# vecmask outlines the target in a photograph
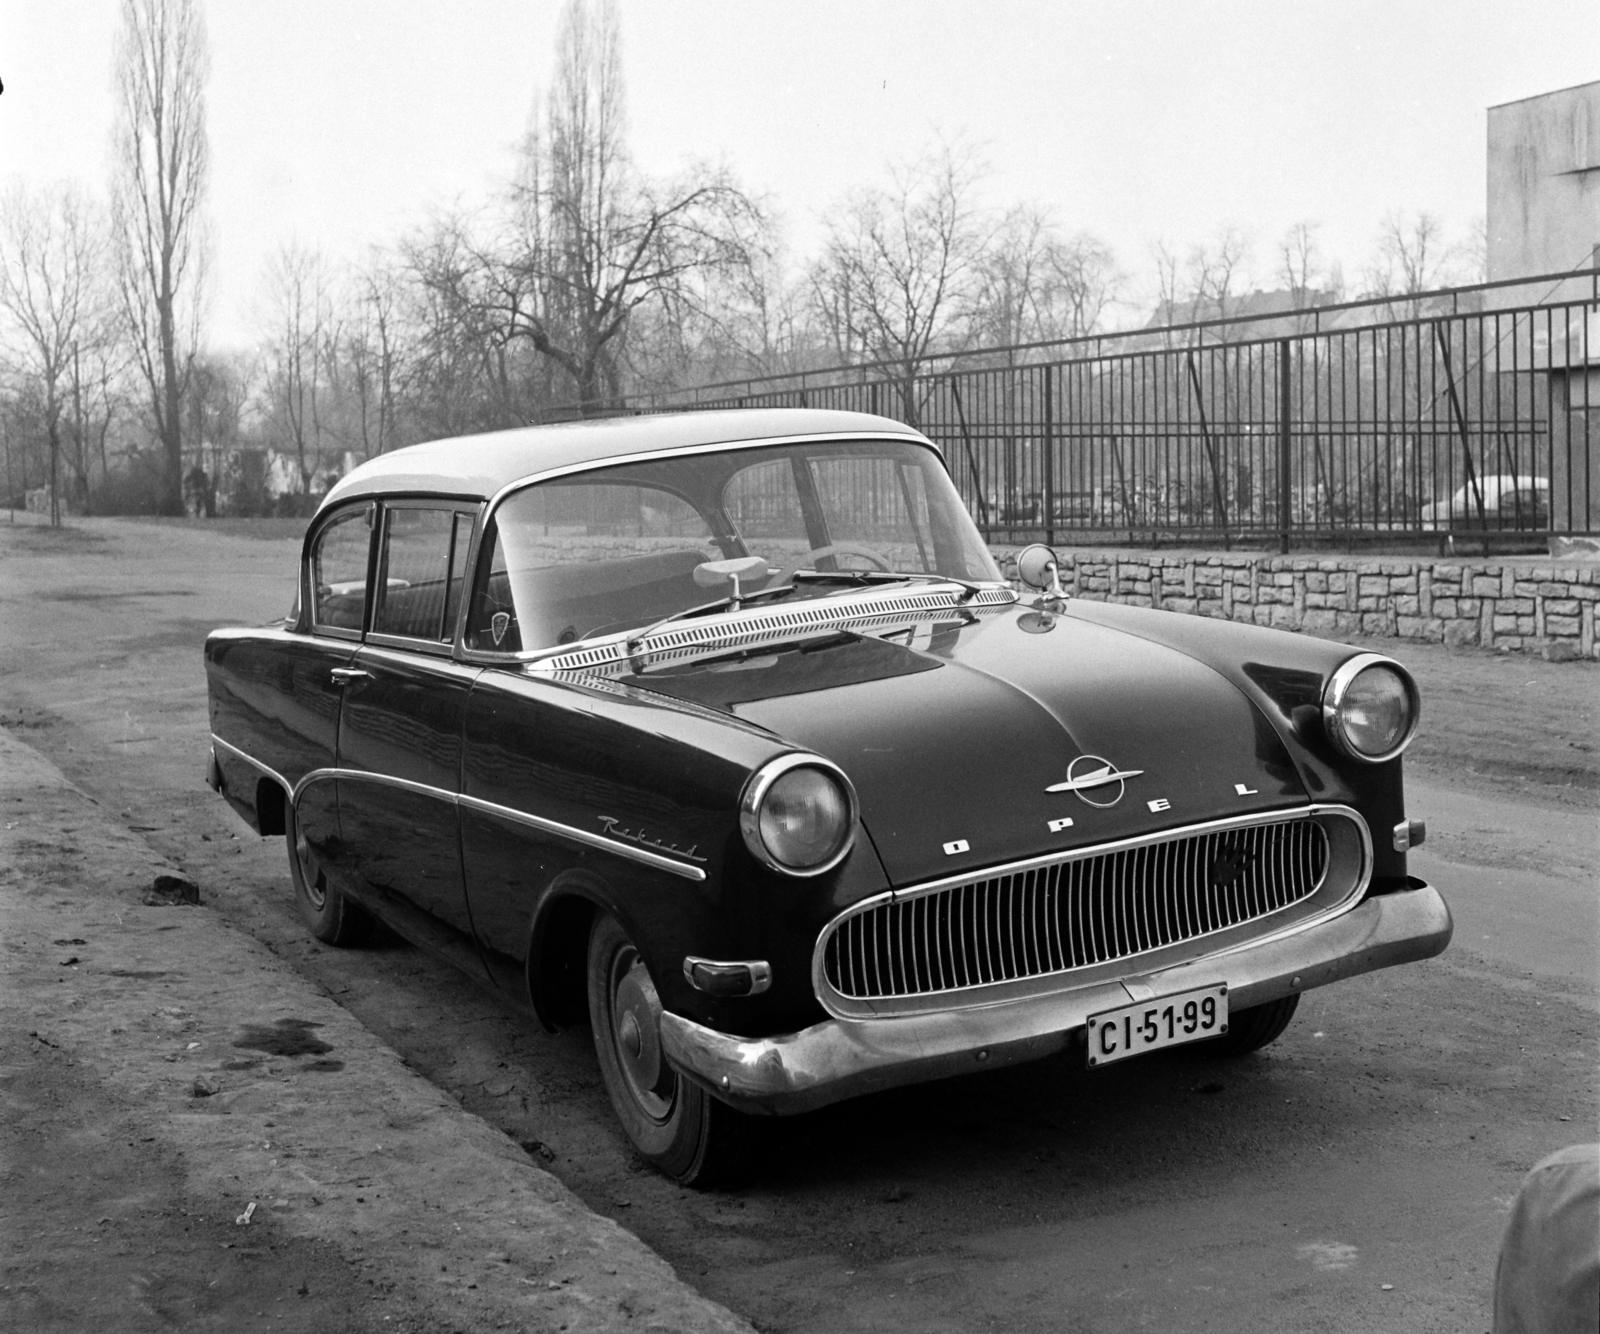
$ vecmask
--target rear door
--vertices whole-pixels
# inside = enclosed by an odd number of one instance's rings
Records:
[[[246,738],[239,747],[283,778],[295,796],[296,825],[317,860],[326,866],[338,862],[340,848],[335,776],[339,711],[346,678],[359,645],[365,621],[372,538],[377,506],[365,501],[332,512],[312,535],[309,561],[301,596],[307,606],[299,627],[232,645],[224,661],[229,690],[213,689],[214,729],[227,738],[234,729],[219,716],[236,709],[249,717]]]
[[[442,501],[396,501],[383,504],[368,635],[354,662],[355,673],[345,687],[338,742],[340,824],[349,869],[359,880],[359,892],[403,933],[483,976],[462,879],[456,801],[460,786],[462,734],[466,699],[481,669],[453,662],[450,657],[475,509]]]

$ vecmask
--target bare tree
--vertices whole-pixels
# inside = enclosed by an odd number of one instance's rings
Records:
[[[380,258],[356,277],[341,349],[355,401],[356,441],[364,460],[394,447],[397,427],[396,397],[400,366],[399,331],[399,289],[397,273],[389,263]]]
[[[1323,259],[1318,239],[1319,223],[1303,221],[1292,225],[1278,243],[1279,277],[1290,294],[1295,309],[1302,309],[1311,303],[1312,294],[1323,275]]]
[[[92,476],[96,459],[102,486],[110,473],[106,444],[114,423],[125,407],[127,351],[115,302],[116,294],[109,284],[98,280],[91,286],[94,296],[81,338],[73,347],[67,380],[67,404],[64,422],[69,448],[66,455],[74,473],[74,487],[82,504],[87,508],[92,492]]]
[[[1388,214],[1381,225],[1374,259],[1367,272],[1368,294],[1378,297],[1401,295],[1410,296],[1429,291],[1444,284],[1455,251],[1445,243],[1442,223],[1437,216],[1427,212],[1419,212],[1408,217],[1398,209]]]
[[[162,510],[183,513],[183,397],[197,344],[204,251],[201,209],[207,180],[208,154],[204,113],[204,87],[209,64],[204,25],[195,0],[123,0],[114,67],[117,119],[114,143],[113,209],[122,297],[137,366],[148,390],[150,422],[162,446]]]
[[[1063,240],[1046,211],[1021,205],[1006,213],[977,263],[977,278],[969,309],[974,343],[1006,345],[1082,336],[1096,331],[1107,306],[1115,299],[1121,280],[1109,248],[1086,233]]]
[[[893,363],[906,421],[915,426],[920,416],[916,374],[932,352],[952,350],[964,341],[964,324],[992,227],[974,199],[981,169],[971,151],[944,143],[934,152],[914,162],[893,167],[888,187],[858,191],[838,210],[828,228],[823,256],[813,275],[819,318],[836,329],[835,338],[873,359]]]
[[[1212,241],[1191,248],[1188,261],[1189,281],[1196,312],[1195,318],[1225,320],[1234,312],[1233,300],[1242,282],[1249,251],[1249,240],[1238,227],[1228,226],[1221,229]]]
[[[90,338],[95,314],[95,281],[101,257],[101,238],[88,204],[75,187],[63,184],[39,193],[17,183],[0,198],[0,309],[5,315],[7,343],[15,366],[37,389],[42,409],[42,422],[48,445],[52,524],[61,523],[61,428],[75,357],[81,345]]]
[[[602,411],[621,400],[621,349],[634,313],[649,304],[689,311],[703,307],[708,276],[748,262],[753,238],[763,231],[761,211],[724,171],[695,167],[670,184],[653,182],[636,171],[628,154],[618,26],[614,0],[568,0],[558,34],[556,76],[547,107],[525,138],[510,218],[493,240],[483,244],[463,231],[421,271],[447,302],[498,330],[500,353],[509,365],[508,343],[522,339],[567,374],[584,414]]]
[[[268,422],[279,451],[292,456],[303,495],[311,495],[314,477],[324,464],[326,396],[332,315],[324,263],[319,253],[294,243],[283,246],[269,263],[264,287],[268,300],[265,389]]]
[[[1180,312],[1179,308],[1183,290],[1183,281],[1179,256],[1164,239],[1153,244],[1150,253],[1155,266],[1158,295],[1156,321],[1161,327],[1169,326],[1187,318],[1187,312]],[[1170,333],[1165,340],[1171,345]]]

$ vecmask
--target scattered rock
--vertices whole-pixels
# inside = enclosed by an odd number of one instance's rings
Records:
[[[221,1092],[222,1086],[220,1081],[213,1076],[202,1075],[195,1078],[192,1089],[192,1096],[196,1098],[206,1098],[211,1097]]]
[[[547,1145],[536,1139],[519,1141],[521,1148],[531,1156],[538,1158],[547,1163],[555,1161],[556,1153]]]
[[[156,876],[144,896],[143,901],[146,906],[198,905],[201,901],[199,887],[193,882],[183,877],[169,874],[161,874]]]

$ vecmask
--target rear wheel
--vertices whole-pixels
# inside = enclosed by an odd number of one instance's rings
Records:
[[[1297,992],[1281,999],[1233,1012],[1229,1017],[1229,1031],[1224,1035],[1205,1044],[1212,1055],[1223,1057],[1241,1056],[1265,1047],[1282,1035],[1296,1012],[1300,998]]]
[[[325,873],[315,864],[303,834],[299,829],[292,803],[284,801],[285,834],[291,877],[299,910],[314,936],[325,943],[341,947],[359,945],[370,935],[373,923],[369,914],[328,883]]]
[[[636,1151],[651,1165],[685,1185],[706,1186],[726,1182],[744,1164],[749,1140],[749,1120],[674,1071],[662,1053],[659,1034],[660,1000],[643,960],[615,918],[602,914],[592,928],[588,949],[587,982],[590,1018],[600,1070],[614,1109]]]

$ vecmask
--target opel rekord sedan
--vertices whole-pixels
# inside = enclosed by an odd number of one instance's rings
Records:
[[[1305,990],[1444,950],[1451,916],[1436,890],[1407,873],[1407,851],[1423,832],[1406,810],[1400,760],[1419,719],[1414,680],[1390,658],[1295,634],[1066,596],[1048,548],[1022,552],[1016,588],[1002,576],[930,441],[893,420],[844,412],[773,410],[622,418],[441,441],[388,453],[351,472],[323,501],[305,536],[297,604],[282,624],[214,632],[207,642],[213,785],[258,832],[285,836],[294,894],[318,939],[345,945],[378,919],[527,1006],[546,1026],[590,1025],[604,1081],[622,1126],[642,1157],[682,1182],[712,1181],[737,1159],[753,1114],[789,1114],[888,1087],[989,1069],[1060,1052],[1096,1068],[1186,1042],[1237,1055],[1276,1039]]]

